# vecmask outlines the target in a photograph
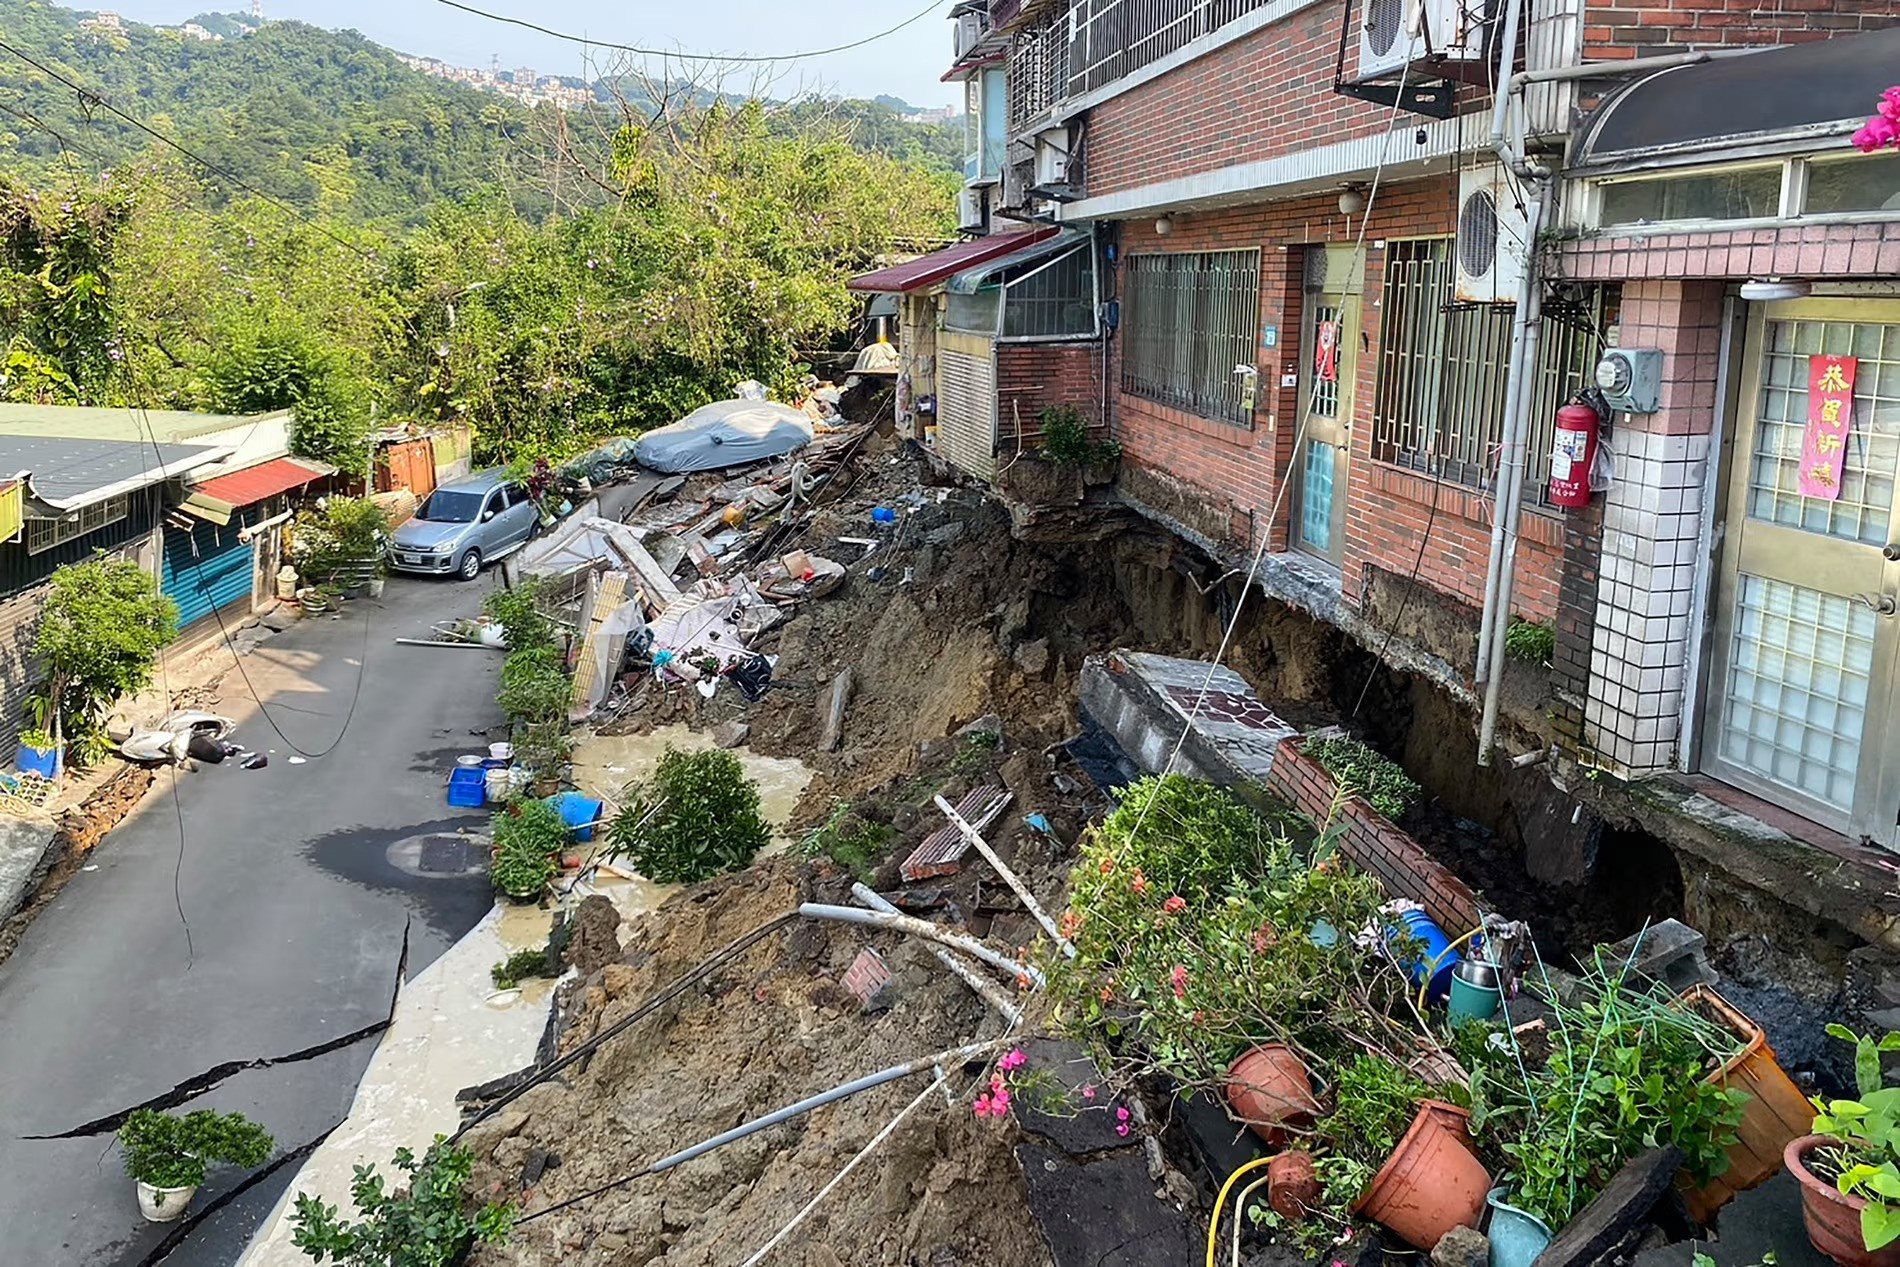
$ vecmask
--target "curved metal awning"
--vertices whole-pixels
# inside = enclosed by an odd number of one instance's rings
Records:
[[[1574,168],[1606,167],[1674,154],[1718,159],[1777,142],[1832,140],[1849,134],[1873,113],[1882,92],[1895,81],[1895,66],[1900,63],[1900,27],[1852,37],[1823,40],[1664,70],[1626,85],[1603,102],[1585,124],[1572,159]]]
[[[1088,244],[1091,239],[1087,232],[1074,229],[1066,229],[1016,251],[959,272],[950,278],[947,288],[951,294],[973,295],[986,284],[997,280],[1013,280],[1005,276],[1026,265],[1046,260]]]

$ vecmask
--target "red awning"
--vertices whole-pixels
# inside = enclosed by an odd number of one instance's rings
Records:
[[[238,507],[255,503],[326,477],[331,472],[288,458],[278,458],[241,470],[207,480],[192,487],[189,492]]]
[[[962,270],[1017,251],[1053,236],[1059,230],[1054,226],[1043,226],[1034,229],[996,234],[963,242],[904,263],[852,278],[846,285],[853,291],[887,293],[908,293],[943,282]]]

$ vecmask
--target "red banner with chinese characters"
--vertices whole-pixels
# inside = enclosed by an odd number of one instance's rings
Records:
[[[1856,356],[1814,355],[1809,358],[1808,414],[1799,475],[1799,490],[1802,496],[1837,501],[1844,468],[1846,445],[1852,425],[1852,399],[1857,370]]]

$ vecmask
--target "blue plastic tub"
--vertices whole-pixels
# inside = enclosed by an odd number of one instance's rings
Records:
[[[486,803],[485,780],[485,771],[479,767],[458,767],[451,772],[447,797],[449,806],[465,808],[480,808]]]
[[[1396,940],[1402,935],[1422,943],[1423,951],[1420,957],[1402,959],[1401,963],[1415,986],[1422,981],[1427,970],[1431,971],[1431,983],[1427,996],[1437,998],[1449,993],[1453,972],[1460,960],[1458,953],[1448,953],[1452,939],[1423,911],[1411,910],[1400,913],[1398,926],[1387,928],[1388,940]]]
[[[57,778],[59,765],[59,753],[57,748],[47,749],[39,749],[22,744],[17,748],[16,765],[20,772],[38,774],[50,780]]]
[[[575,839],[581,842],[592,841],[595,826],[600,818],[603,807],[602,801],[574,791],[567,791],[550,798],[550,802],[556,809],[565,824],[574,829]]]

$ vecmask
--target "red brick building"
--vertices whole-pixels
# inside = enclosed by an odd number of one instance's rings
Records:
[[[1556,736],[1576,759],[1624,778],[1700,775],[1716,795],[1796,815],[1798,835],[1835,849],[1894,844],[1900,809],[1900,737],[1884,721],[1900,683],[1900,393],[1900,228],[1900,155],[1859,156],[1847,141],[1900,61],[1900,2],[1843,0],[1565,0],[1492,6],[1357,0],[1348,9],[1307,0],[1003,0],[960,6],[957,72],[975,81],[970,226],[1041,223],[1092,236],[1101,342],[996,344],[990,359],[1002,417],[1066,404],[1107,423],[1123,450],[1120,497],[1214,555],[1256,569],[1265,592],[1315,612],[1475,705],[1487,692],[1465,636],[1394,645],[1389,595],[1428,591],[1470,623],[1556,625]],[[1599,381],[1599,361],[1618,348],[1635,380],[1608,386],[1610,478],[1585,507],[1563,511],[1548,496],[1556,409]],[[1797,488],[1811,361],[1854,356],[1863,376],[1839,399],[1856,421],[1833,499]],[[1547,718],[1503,717],[1507,750],[1548,741]],[[1514,378],[1513,350],[1534,345],[1536,357]]]

